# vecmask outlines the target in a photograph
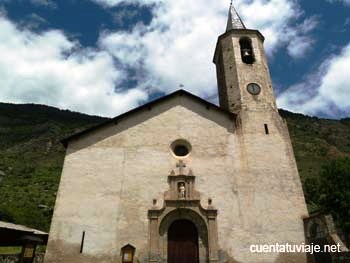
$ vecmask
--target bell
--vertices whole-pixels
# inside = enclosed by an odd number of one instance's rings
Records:
[[[247,64],[252,64],[254,63],[254,59],[253,54],[251,49],[247,48],[243,49],[242,50],[242,61]]]
[[[251,55],[248,49],[244,49],[246,50],[243,50],[243,57],[247,57],[251,56]]]

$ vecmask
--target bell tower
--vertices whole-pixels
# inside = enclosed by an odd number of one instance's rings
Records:
[[[231,3],[229,10],[227,27],[225,33],[221,35],[218,39],[214,57],[214,63],[216,64],[218,88],[220,106],[225,109],[237,114],[246,110],[251,111],[272,110],[277,111],[275,99],[267,61],[263,44],[264,42],[264,36],[257,30],[247,29],[237,12]]]
[[[234,135],[238,142],[236,150],[240,158],[239,170],[232,175],[237,185],[237,194],[240,198],[240,206],[245,208],[241,215],[245,221],[240,230],[246,228],[249,232],[246,237],[240,239],[254,245],[258,239],[260,243],[267,244],[283,243],[298,244],[305,242],[304,238],[303,219],[308,216],[301,183],[286,122],[280,116],[277,108],[264,47],[264,36],[257,30],[247,29],[232,4],[229,10],[226,32],[218,38],[214,59],[216,66],[220,107],[236,114]],[[271,254],[262,256],[248,252],[236,260],[240,262],[306,262],[305,253],[290,255],[290,258],[278,258]],[[237,235],[239,230],[233,234]]]

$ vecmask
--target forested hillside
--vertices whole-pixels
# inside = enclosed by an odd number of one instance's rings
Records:
[[[63,137],[105,120],[103,118],[90,116],[73,112],[59,110],[55,108],[46,106],[29,104],[21,105],[8,104],[0,103],[0,220],[13,222],[48,231],[60,176],[64,155],[64,148],[60,142]]]
[[[78,131],[99,123],[107,119],[58,109],[46,106],[29,104],[19,105],[0,103],[0,220],[13,222],[48,231],[61,171],[64,155],[64,148],[59,140]],[[281,110],[281,115],[287,119],[294,149],[300,173],[304,186],[313,182],[319,176],[321,167],[327,160],[336,159],[343,156],[350,156],[350,119],[336,120],[329,120],[310,117]],[[306,192],[310,210],[319,209],[318,204],[310,197],[310,193]],[[308,185],[307,190],[311,189]]]

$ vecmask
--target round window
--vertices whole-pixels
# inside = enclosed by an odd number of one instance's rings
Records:
[[[178,156],[182,157],[187,155],[189,152],[188,148],[184,145],[177,145],[176,147],[175,145],[174,152],[176,156]]]
[[[183,157],[187,156],[190,152],[191,151],[191,147],[190,143],[185,140],[181,139],[174,141],[171,145],[171,149],[173,153],[176,157]]]

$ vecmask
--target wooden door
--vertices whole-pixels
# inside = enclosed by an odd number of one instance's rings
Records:
[[[168,263],[199,263],[198,237],[198,232],[195,225],[191,222],[187,220],[177,220],[171,224],[168,230]]]

